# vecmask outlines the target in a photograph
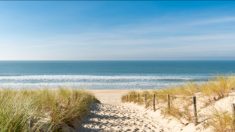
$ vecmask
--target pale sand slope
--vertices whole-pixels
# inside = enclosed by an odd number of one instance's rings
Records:
[[[128,106],[122,105],[102,104],[95,106],[92,111],[88,118],[83,125],[83,127],[80,131],[84,132],[89,131],[118,131],[122,132],[131,131],[138,131],[142,132],[147,131],[157,132],[157,131],[161,132],[165,131],[169,131],[169,129],[165,128],[159,121],[154,119],[145,112],[138,109],[134,109]]]
[[[101,101],[101,103],[108,104],[120,104],[121,102],[121,96],[129,92],[129,90],[91,90],[89,91],[95,95],[97,99]]]
[[[142,106],[139,106],[135,104],[125,103],[121,103],[121,96],[129,91],[125,90],[94,90],[90,92],[94,93],[96,97],[100,100],[102,104],[98,104],[92,107],[91,113],[88,117],[82,124],[82,126],[79,131],[86,132],[95,131],[109,131],[113,132],[120,131],[120,132],[124,131],[143,132],[141,131],[152,132],[209,132],[213,131],[211,127],[206,128],[202,127],[205,122],[202,122],[196,126],[192,123],[188,122],[182,122],[171,116],[164,116],[159,109],[154,112],[150,109],[146,109]],[[210,115],[215,109],[221,111],[227,111],[232,114],[231,108],[231,104],[235,102],[235,96],[230,97],[226,97],[206,107],[201,107],[198,110],[199,120],[201,121],[205,118],[210,118]],[[200,106],[200,100],[197,104]]]
[[[154,132],[169,132],[186,131],[184,132],[191,131],[195,131],[194,125],[190,124],[186,127],[184,126],[174,118],[166,118],[162,116],[160,111],[153,112],[152,110],[147,110],[141,106],[138,106],[134,104],[121,103],[121,96],[127,92],[127,90],[96,90],[92,91],[95,95],[102,103],[95,106],[93,106],[91,113],[88,117],[82,124],[80,131],[121,131],[119,132],[125,131]]]

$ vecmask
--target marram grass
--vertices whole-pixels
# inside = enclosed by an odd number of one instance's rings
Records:
[[[94,96],[87,92],[79,90],[65,89],[49,90],[45,89],[37,90],[20,90],[2,89],[0,92],[0,132],[6,132],[13,131],[11,132],[32,131],[61,131],[62,127],[65,125],[71,126],[72,122],[76,120],[77,122],[81,121],[84,116],[88,113],[91,104],[97,101]]]
[[[132,91],[122,97],[122,101],[125,102],[127,98],[126,97],[128,94],[128,102],[138,102],[137,95],[141,96],[142,98],[145,94],[149,99],[153,98],[151,96],[154,94],[158,95],[158,98],[165,100],[166,100],[166,96],[163,95],[175,95],[188,96],[192,96],[198,94],[203,95],[209,97],[215,97],[219,99],[225,97],[231,91],[235,89],[235,77],[231,76],[230,77],[226,77],[220,76],[221,77],[217,77],[214,79],[202,84],[196,84],[192,82],[187,83],[187,84],[170,88],[166,88],[162,89],[145,91],[137,92],[139,91]],[[140,103],[143,102],[143,98],[139,100]]]
[[[202,105],[197,109],[204,108],[225,97],[226,97],[235,90],[235,77],[233,76],[226,77],[220,76],[206,82],[202,84],[196,84],[192,82],[187,83],[187,84],[175,87],[155,90],[141,91],[132,91],[121,97],[123,102],[131,102],[140,104],[144,104],[146,101],[146,107],[152,107],[153,95],[154,93],[157,97],[157,100],[156,100],[161,111],[165,114],[173,116],[179,119],[185,119],[188,121],[192,122],[193,117],[192,100],[192,96],[197,96],[198,101],[202,101]],[[230,130],[231,131],[235,131],[234,124],[234,120],[231,114],[222,112],[215,110],[217,112],[211,111],[212,114],[206,124],[207,125],[212,127],[214,131],[223,132]],[[167,103],[167,95],[171,95],[171,108],[168,112]],[[147,96],[145,101],[144,96]]]

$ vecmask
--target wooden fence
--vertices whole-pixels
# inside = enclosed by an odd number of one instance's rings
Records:
[[[172,98],[181,98],[188,97],[192,99],[193,105],[192,103],[193,107],[193,121],[196,126],[198,123],[198,118],[197,101],[197,97],[195,96],[188,96],[172,95],[168,95],[170,94],[165,95],[153,94],[152,99],[152,106],[154,111],[156,111],[156,106],[157,96],[166,96],[167,98],[167,111],[170,112],[171,110],[171,106],[172,106],[171,102]],[[233,104],[232,105],[233,119],[233,123],[234,129],[235,131],[235,103]],[[148,95],[144,94],[144,100],[145,108],[147,108],[148,104],[147,100],[147,96]],[[125,98],[127,102],[131,101],[131,97],[128,97],[132,95],[126,95],[126,97]],[[137,101],[140,102],[141,96],[140,98],[140,94],[138,94],[137,97]],[[235,96],[235,95],[228,95],[231,96]]]

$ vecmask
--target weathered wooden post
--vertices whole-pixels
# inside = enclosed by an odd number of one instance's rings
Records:
[[[153,96],[153,110],[156,111],[155,104],[155,99],[156,97],[154,93]]]
[[[128,99],[128,95],[126,95],[126,99],[127,103],[129,100]]]
[[[157,94],[155,94],[155,104],[158,104]]]
[[[139,104],[140,102],[140,95],[138,93],[137,98]]]
[[[198,122],[197,111],[197,107],[196,96],[193,96],[193,100],[194,112],[194,122],[196,126]]]
[[[233,103],[232,106],[233,118],[233,123],[232,126],[233,124],[232,128],[234,132],[235,130],[235,103]]]
[[[147,107],[147,96],[148,95],[144,94],[145,106],[146,109]]]
[[[170,105],[171,99],[169,94],[167,95],[168,107],[168,114],[170,112],[171,106],[170,107],[171,103]]]
[[[132,99],[131,97],[132,97],[130,93],[129,99],[130,103]]]
[[[32,132],[33,124],[32,118],[30,118],[29,121],[29,125],[28,132]]]

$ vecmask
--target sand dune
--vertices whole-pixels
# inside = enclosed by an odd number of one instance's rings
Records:
[[[171,116],[164,116],[159,108],[155,112],[150,108],[146,109],[142,106],[137,105],[132,103],[121,103],[121,96],[127,92],[127,90],[98,90],[92,91],[95,95],[101,102],[101,104],[97,104],[92,107],[90,115],[85,119],[81,126],[80,131],[88,132],[92,131],[96,132],[97,131],[114,131],[114,132],[118,131],[123,132],[121,131],[140,132],[198,132],[211,132],[213,131],[211,127],[204,128],[202,122],[195,126],[193,122],[187,122],[185,123]],[[232,97],[226,97],[220,100],[208,107],[203,108],[198,111],[200,119],[202,119],[202,115],[208,115],[204,117],[210,116],[211,111],[211,107],[215,107],[215,108],[219,107],[221,109],[228,110],[232,110],[227,107],[223,107],[227,104],[231,104],[235,100],[234,96]]]
[[[90,132],[91,131],[123,131],[138,132],[136,131],[142,132],[146,131],[147,132],[164,132],[179,131],[183,131],[183,125],[174,118],[166,118],[162,115],[160,111],[153,112],[152,110],[146,109],[141,106],[138,106],[134,104],[128,103],[121,103],[121,96],[127,92],[127,90],[94,90],[92,91],[95,95],[101,102],[101,104],[94,105],[90,114],[87,118],[82,124],[80,131]],[[193,126],[193,125],[189,125],[189,129],[193,132],[195,128]],[[186,132],[188,128],[185,127]]]
[[[165,127],[165,124],[161,123],[161,121],[149,115],[147,111],[142,109],[137,109],[126,104],[121,105],[121,104],[117,105],[107,104],[101,104],[94,106],[91,113],[87,119],[83,124],[83,127],[80,129],[83,131],[142,131],[140,132],[149,131],[157,131],[161,132],[170,130],[169,128]]]

